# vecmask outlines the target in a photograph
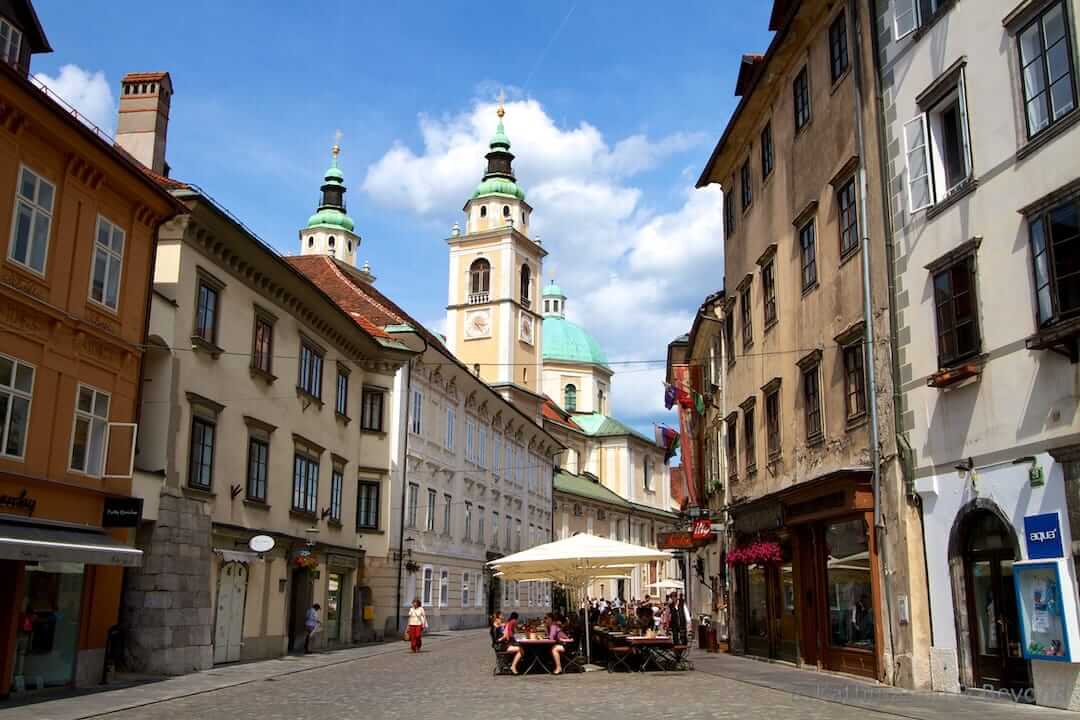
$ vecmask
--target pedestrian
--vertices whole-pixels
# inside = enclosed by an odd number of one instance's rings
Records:
[[[407,635],[412,653],[419,653],[422,645],[422,633],[427,629],[428,625],[426,617],[426,613],[419,598],[415,598],[409,611],[409,616],[407,630]]]
[[[309,609],[306,614],[305,621],[305,627],[306,633],[304,647],[304,653],[307,654],[311,653],[310,644],[313,636],[316,632],[321,624],[319,618],[319,614],[321,607],[318,603],[314,603]]]

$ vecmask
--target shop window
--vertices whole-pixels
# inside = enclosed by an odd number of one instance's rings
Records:
[[[866,524],[862,517],[828,525],[825,534],[827,554],[826,573],[826,597],[830,598],[829,641],[835,647],[851,647],[869,650],[874,649],[874,612],[869,547]]]
[[[380,484],[374,481],[360,480],[358,484],[357,523],[357,529],[379,529]]]
[[[26,563],[23,595],[19,600],[19,636],[14,649],[13,679],[15,686],[34,686],[38,683],[45,687],[61,687],[71,684],[79,644],[84,575],[84,566],[78,563],[56,562]]]

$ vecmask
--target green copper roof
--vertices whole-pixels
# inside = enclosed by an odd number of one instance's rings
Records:
[[[307,227],[325,226],[338,227],[346,230],[352,232],[354,228],[354,222],[348,215],[337,209],[331,208],[326,208],[318,211],[309,218]]]
[[[542,293],[543,297],[565,297],[559,286],[552,282],[544,288]]]
[[[490,177],[481,181],[476,188],[473,194],[473,198],[490,195],[503,195],[517,198],[519,200],[525,200],[525,192],[514,181],[507,178],[499,177]]]
[[[592,480],[588,477],[575,475],[565,471],[560,471],[555,475],[553,489],[557,492],[562,492],[593,500],[607,503],[628,509],[632,506],[629,502],[616,493],[600,483]]]
[[[502,119],[500,116],[496,130],[490,141],[489,146],[493,149],[497,147],[501,147],[508,150],[511,146],[508,136],[506,135]]]
[[[543,343],[543,359],[593,364],[608,368],[606,355],[598,343],[581,327],[558,316],[548,316],[543,319],[542,333]]]
[[[572,419],[581,427],[585,434],[594,437],[626,436],[631,435],[654,445],[655,441],[618,420],[612,417],[598,413],[589,414],[573,414]]]

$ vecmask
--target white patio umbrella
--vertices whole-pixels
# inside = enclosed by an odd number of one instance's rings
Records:
[[[680,590],[684,589],[684,582],[676,580],[666,579],[648,585],[649,588],[655,588],[658,590],[670,589],[675,590]]]
[[[583,533],[579,533],[570,537],[541,545],[489,562],[489,566],[508,580],[541,579],[579,587],[584,590],[593,579],[614,574],[623,574],[627,569],[647,562],[667,560],[671,557],[670,553]],[[587,659],[591,664],[591,630],[586,612],[585,630]]]

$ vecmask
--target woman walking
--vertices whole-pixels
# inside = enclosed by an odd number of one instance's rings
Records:
[[[428,625],[426,617],[426,613],[419,599],[417,598],[412,602],[412,606],[409,611],[409,616],[407,630],[407,635],[410,642],[410,648],[413,653],[418,653],[421,648],[423,631],[427,629]]]

